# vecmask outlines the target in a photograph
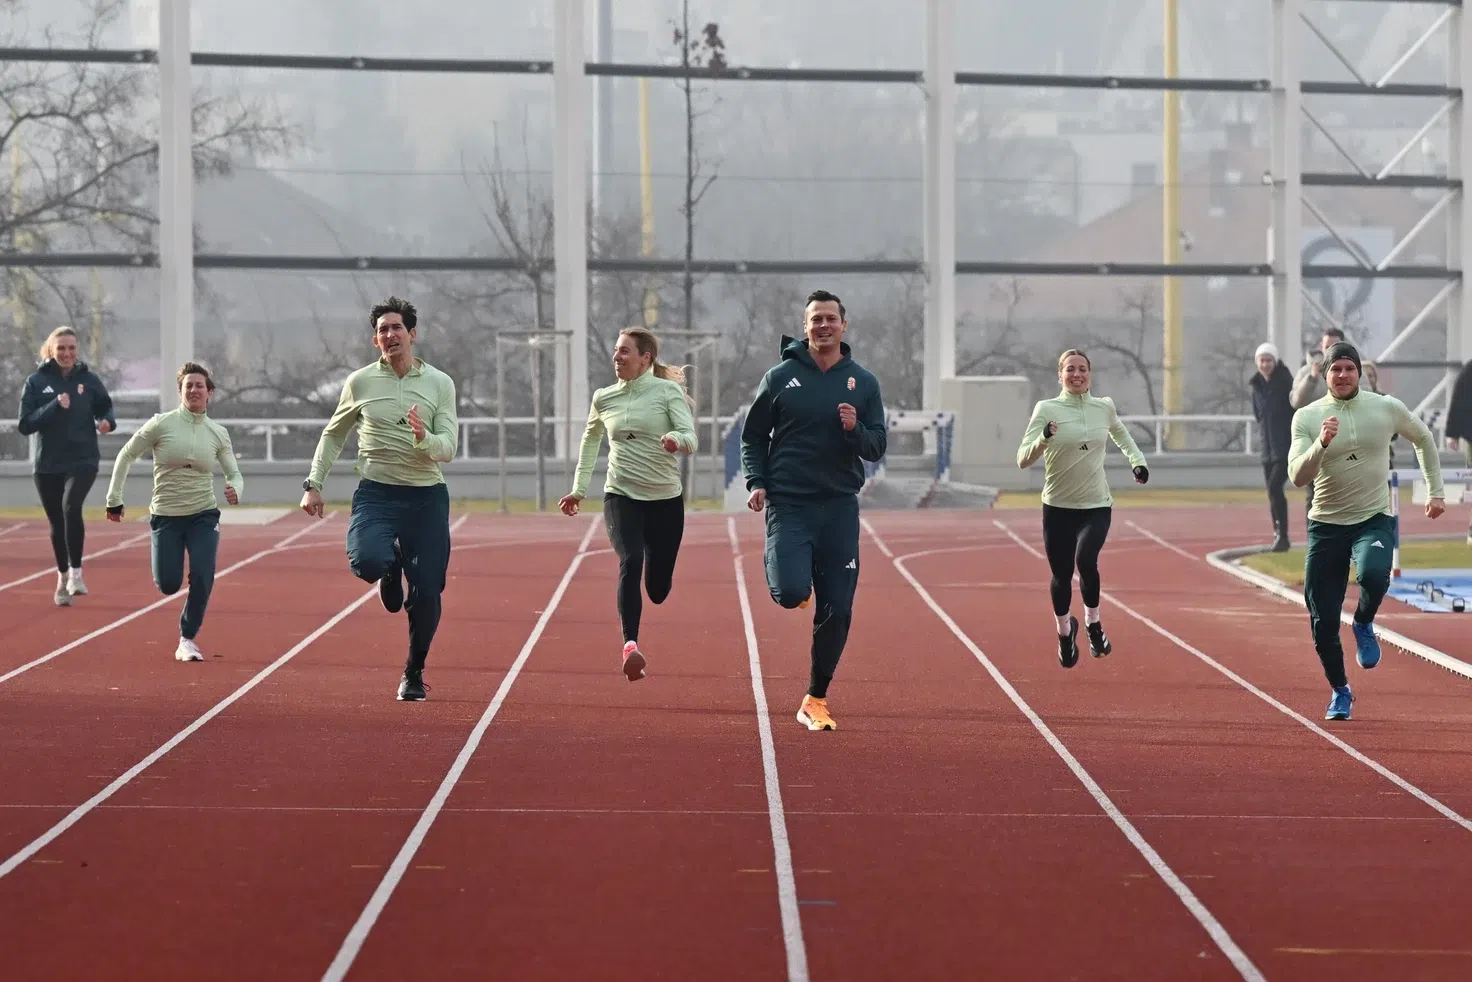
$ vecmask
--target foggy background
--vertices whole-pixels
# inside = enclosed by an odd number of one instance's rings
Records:
[[[195,68],[198,249],[216,253],[551,257],[552,77]],[[923,96],[920,86],[695,80],[687,102],[680,80],[648,79],[647,94],[654,257],[680,259],[686,250],[686,127],[693,115],[696,259],[920,259]],[[495,331],[553,328],[551,273],[323,273],[207,270],[197,273],[196,351],[220,378],[214,417],[325,416],[347,372],[372,360],[367,308],[390,293],[411,298],[420,309],[422,355],[457,378],[464,417],[497,413]],[[1161,93],[964,86],[958,94],[958,259],[1161,262]],[[11,111],[0,172],[0,241],[14,249],[155,251],[157,67],[4,63],[0,77]],[[1161,280],[1112,277],[962,276],[958,279],[957,374],[1028,374],[1042,397],[1053,393],[1057,352],[1079,346],[1094,356],[1097,393],[1113,396],[1124,414],[1161,412]],[[551,0],[193,0],[192,43],[196,51],[551,60]],[[733,413],[777,355],[779,336],[799,331],[803,296],[821,286],[844,297],[855,356],[879,376],[890,408],[920,408],[923,280],[917,275],[697,276],[689,321],[720,334],[721,405],[702,393],[701,415]],[[728,65],[923,69],[923,0],[615,0],[613,61],[678,64],[675,30],[685,6],[696,34],[712,23]],[[0,394],[14,406],[40,340],[58,323],[78,327],[85,357],[123,398],[120,416],[157,411],[157,270],[6,269]],[[972,0],[959,5],[955,38],[958,71],[1162,75],[1161,4],[1147,0]],[[1267,260],[1269,96],[1183,93],[1181,214],[1188,262],[1254,263]],[[1252,350],[1267,334],[1266,278],[1185,280],[1186,412],[1247,414]],[[9,46],[157,47],[154,1],[0,0],[0,43]],[[1270,8],[1266,0],[1181,0],[1181,74],[1266,79],[1270,72]],[[588,80],[612,86],[612,144],[590,228],[590,258],[641,256],[639,79]],[[1441,12],[1430,4],[1310,3],[1311,17],[1368,78],[1379,77]],[[647,289],[658,290],[658,331],[686,325],[681,275],[593,274],[590,298],[590,386],[610,384],[609,350],[619,328],[640,322]],[[1385,163],[1440,105],[1439,99],[1308,96],[1303,100],[1372,171]],[[1418,221],[1441,191],[1311,188],[1315,203],[1377,258]],[[1376,281],[1310,285],[1376,354],[1442,285],[1441,281]],[[1446,40],[1440,33],[1402,69],[1397,81],[1445,82]],[[1402,173],[1445,172],[1446,126],[1438,124],[1401,164]],[[1350,172],[1351,165],[1305,121],[1304,170]],[[506,355],[508,413],[531,412],[526,350]],[[1381,385],[1414,407],[1441,371],[1383,371]],[[1443,359],[1445,326],[1440,310],[1395,357]],[[1309,35],[1304,79],[1351,80],[1348,69]],[[1434,221],[1399,261],[1444,264],[1446,226]],[[1243,428],[1223,425],[1187,431],[1193,449],[1240,447]],[[1307,308],[1302,348],[1315,346],[1322,322]],[[596,2],[589,2],[588,60],[594,60]],[[39,106],[61,107],[60,119],[23,118]],[[23,442],[10,430],[4,456],[24,457]],[[259,456],[249,434],[236,435],[237,450]],[[1306,241],[1327,236],[1306,212]],[[551,414],[550,358],[543,411]],[[686,360],[671,342],[665,360]],[[1296,369],[1303,351],[1282,353]]]

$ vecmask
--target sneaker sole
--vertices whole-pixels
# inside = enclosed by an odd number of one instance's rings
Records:
[[[645,678],[646,658],[636,649],[624,661],[622,669],[623,673],[631,683]]]
[[[176,653],[175,657],[176,661],[183,662],[194,662],[203,661],[202,655],[186,654],[180,654]]]
[[[426,697],[425,695],[409,695],[399,694],[397,697],[397,701],[425,701]]]
[[[830,723],[817,723],[803,711],[799,711],[796,715],[797,720],[809,729],[818,731],[825,730],[836,730],[836,724]]]

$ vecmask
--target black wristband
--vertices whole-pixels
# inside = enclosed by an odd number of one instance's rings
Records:
[[[117,506],[109,506],[106,510],[108,515],[121,515],[124,510],[124,505],[119,505]]]

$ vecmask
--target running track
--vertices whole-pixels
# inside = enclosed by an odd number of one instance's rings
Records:
[[[1390,648],[1373,674],[1350,668],[1359,701],[1351,724],[1322,723],[1326,694],[1301,610],[1206,566],[1205,552],[1261,539],[1264,508],[1119,509],[1103,563],[1111,657],[1058,668],[1033,511],[867,513],[856,624],[831,697],[839,731],[809,734],[792,719],[806,682],[809,612],[778,609],[764,591],[758,518],[692,515],[671,600],[644,609],[650,678],[631,686],[619,674],[612,557],[591,518],[470,516],[457,527],[444,622],[430,663],[428,703],[395,702],[406,631],[344,567],[344,516],[224,529],[218,580],[196,665],[172,661],[180,599],[160,601],[148,577],[146,525],[92,523],[87,596],[62,611],[50,606],[53,574],[3,586],[48,566],[49,545],[35,522],[0,538],[0,740],[0,959],[6,980],[75,978],[354,979],[1136,979],[1451,980],[1472,976],[1472,705],[1466,680]],[[1456,625],[1386,602],[1398,629],[1466,657]],[[1441,528],[1413,518],[1406,533]]]

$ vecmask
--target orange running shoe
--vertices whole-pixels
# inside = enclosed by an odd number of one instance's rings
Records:
[[[817,698],[807,695],[803,700],[796,717],[798,721],[806,726],[811,730],[836,730],[836,722],[829,713],[826,698]]]

